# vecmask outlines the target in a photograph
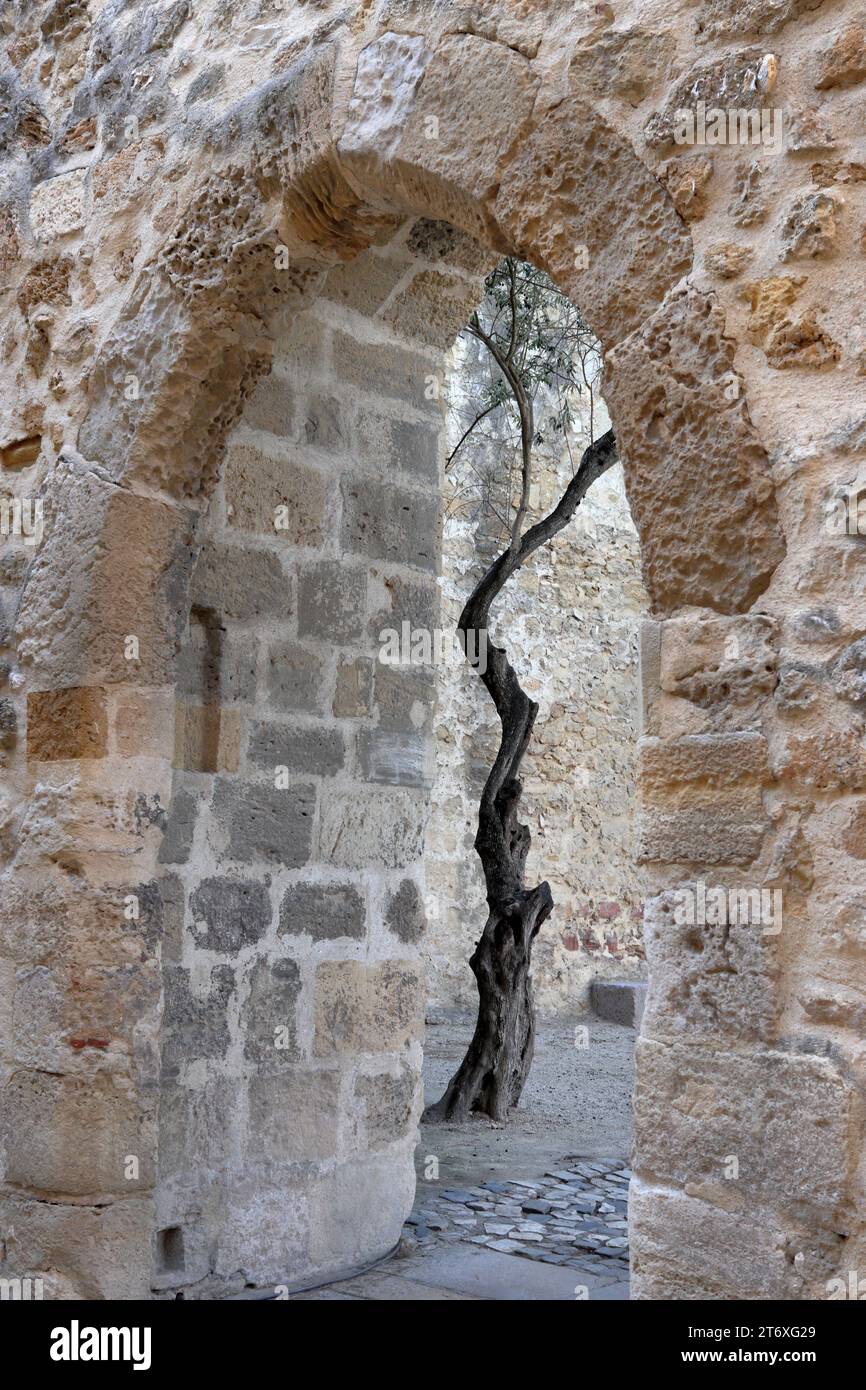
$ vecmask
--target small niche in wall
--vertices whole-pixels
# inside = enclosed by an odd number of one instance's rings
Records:
[[[162,1274],[169,1273],[182,1272],[184,1268],[184,1240],[182,1226],[173,1226],[159,1231],[157,1237],[157,1260],[158,1272]]]

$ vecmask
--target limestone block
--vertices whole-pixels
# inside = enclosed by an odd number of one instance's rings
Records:
[[[175,707],[175,740],[172,767],[197,772],[237,772],[239,764],[241,724],[239,710],[225,709],[218,704],[196,705],[178,701]]]
[[[30,196],[30,223],[32,232],[38,241],[49,241],[76,231],[82,227],[85,217],[86,169],[77,169],[53,177],[35,185]]]
[[[384,1148],[405,1137],[412,1121],[419,1085],[418,1073],[403,1063],[396,1075],[385,1071],[356,1077],[354,1095],[363,1105],[363,1125],[368,1147],[372,1149]]]
[[[328,273],[323,284],[322,293],[325,298],[363,315],[371,317],[385,304],[395,286],[412,264],[412,258],[404,253],[385,257],[371,249],[347,264],[337,266]]]
[[[308,1180],[296,1178],[290,1171],[274,1173],[272,1165],[264,1164],[260,1172],[253,1166],[234,1177],[220,1216],[214,1274],[229,1281],[240,1273],[244,1284],[261,1287],[289,1283],[309,1268]]]
[[[310,1198],[310,1254],[313,1267],[334,1277],[391,1251],[399,1241],[403,1222],[411,1210],[415,1187],[415,1177],[409,1145],[387,1154],[360,1155],[338,1165],[315,1182]]]
[[[242,861],[270,860],[290,868],[298,868],[309,859],[312,840],[312,820],[316,797],[315,788],[310,785],[293,785],[282,790],[269,785],[235,784],[221,780],[214,791],[214,814],[228,832],[228,857]]]
[[[644,1030],[649,1037],[675,1037],[679,1035],[771,1040],[782,1003],[775,990],[779,973],[779,947],[776,939],[763,932],[761,921],[688,922],[686,912],[676,910],[684,902],[672,891],[647,899],[644,909],[644,940],[651,987],[645,1013]],[[711,874],[704,882],[705,889],[720,886]],[[693,882],[683,886],[690,892],[697,898],[697,886]],[[784,932],[784,899],[780,927]]]
[[[228,448],[225,469],[225,493],[228,519],[233,528],[265,535],[276,535],[288,545],[315,547],[321,546],[324,531],[327,481],[318,471],[295,460],[273,457],[250,445],[234,444]]]
[[[342,545],[349,554],[359,554],[432,571],[437,567],[440,534],[438,498],[402,490],[388,483],[355,476],[343,478],[341,487],[343,511],[342,530]]]
[[[363,938],[365,934],[366,912],[364,897],[357,887],[351,884],[320,883],[310,882],[294,884],[287,889],[280,907],[278,936],[308,934],[315,940],[334,940],[342,937]]]
[[[547,112],[537,128],[520,144],[515,158],[504,171],[496,206],[496,218],[518,252],[547,270],[580,308],[605,347],[610,347],[638,328],[692,263],[691,241],[666,192],[636,156],[631,146],[600,117],[591,104],[569,97]],[[600,162],[605,166],[605,179],[595,176]]]
[[[423,1027],[424,996],[423,981],[416,962],[393,959],[369,965],[359,961],[328,961],[320,963],[316,971],[314,1056],[329,1057],[364,1052],[383,1052],[400,1050],[406,1043],[420,1038]]]
[[[356,791],[325,791],[322,799],[320,837],[320,859],[338,868],[402,868],[418,859],[422,851],[424,825],[426,818],[426,799],[407,790],[381,791],[366,787],[361,798]]]
[[[740,618],[703,618],[668,620],[660,627],[659,688],[664,695],[697,707],[707,728],[745,731],[758,728],[767,700],[776,686],[778,662],[778,626],[771,618],[760,615]],[[657,712],[660,731],[669,732],[665,727],[666,714],[672,724],[675,716],[663,699]]]
[[[250,619],[265,616],[288,617],[294,608],[292,582],[274,552],[245,550],[239,546],[208,544],[201,550],[190,585],[190,598],[193,605],[202,609],[212,609],[229,618]]]
[[[383,457],[391,460],[395,466],[418,481],[438,483],[439,473],[440,436],[438,430],[431,425],[393,418],[374,411],[361,411],[356,422],[355,437],[359,461],[378,469]]]
[[[100,758],[107,752],[107,709],[104,689],[79,687],[29,693],[27,703],[27,741],[28,757],[33,760],[59,760],[73,758]]]
[[[178,864],[187,862],[191,851],[200,799],[193,791],[178,787],[172,795],[162,841],[159,852],[159,862],[165,864]]]
[[[403,347],[363,342],[338,329],[334,334],[332,349],[333,373],[339,382],[375,396],[395,399],[422,411],[438,413],[436,401],[426,396],[429,378],[435,374],[436,364],[427,357]]]
[[[325,777],[334,776],[345,764],[345,748],[342,733],[336,728],[291,725],[271,722],[255,722],[250,726],[248,755],[251,762],[263,768],[286,767],[290,773],[301,773]]]
[[[193,934],[199,947],[222,954],[236,955],[243,947],[255,944],[267,929],[272,916],[270,901],[265,885],[257,880],[222,877],[210,877],[202,880],[192,893],[190,899],[190,912]]]
[[[202,1059],[219,1059],[225,1057],[230,1041],[226,1016],[227,1005],[235,989],[235,976],[231,965],[217,965],[211,970],[208,992],[202,996],[193,992],[189,972],[180,966],[171,966],[164,971],[165,998],[162,1041],[162,1058],[163,1080],[174,1081],[178,1076],[182,1066]]]
[[[249,993],[241,1009],[240,1026],[245,1060],[258,1064],[262,1072],[281,1071],[300,1056],[297,1038],[296,1010],[301,987],[299,965],[292,959],[265,960],[259,959],[254,964],[249,976]],[[314,1154],[303,1154],[309,1158]]]
[[[481,287],[437,271],[425,270],[417,273],[408,286],[397,294],[389,304],[384,316],[396,333],[418,342],[445,349],[449,348],[457,335],[470,318],[479,300]]]
[[[28,572],[17,620],[21,659],[30,665],[42,685],[73,687],[103,682],[163,685],[173,680],[175,648],[181,622],[185,620],[184,595],[191,558],[191,517],[181,510],[106,483],[94,473],[76,465],[53,473],[46,501],[47,533]],[[130,657],[129,636],[137,639],[138,655]]]
[[[360,642],[363,638],[366,605],[367,577],[363,570],[331,559],[302,564],[298,580],[298,631],[300,637],[315,637],[327,642],[340,645]]]
[[[411,666],[392,666],[379,661],[375,666],[374,684],[375,704],[381,730],[408,732],[431,731],[436,703],[437,689],[435,674],[429,667]],[[395,630],[400,633],[399,624]]]
[[[473,235],[484,234],[483,197],[497,185],[516,133],[528,124],[538,84],[525,58],[504,45],[465,33],[443,36],[433,53],[420,34],[385,33],[361,50],[346,122],[339,144],[340,157],[368,183],[379,179],[392,195],[396,184],[407,202],[425,216],[450,222]],[[507,104],[501,101],[504,90],[510,95]]]
[[[139,1301],[150,1298],[151,1242],[154,1220],[153,1201],[144,1194],[98,1206],[33,1200],[22,1194],[5,1196],[0,1217],[4,1229],[7,1254],[3,1275],[43,1276],[46,1298]]]
[[[159,1127],[159,1183],[181,1188],[190,1179],[190,1169],[218,1174],[229,1159],[231,1140],[226,1119],[232,1107],[234,1083],[223,1076],[211,1076],[200,1086],[184,1086],[164,1078],[160,1090]]]
[[[759,47],[733,52],[713,62],[696,65],[690,69],[669,94],[662,109],[651,116],[644,125],[644,134],[648,144],[655,147],[673,144],[681,121],[680,113],[686,110],[696,112],[699,102],[703,102],[708,110],[715,108],[742,110],[760,109],[769,105],[768,98],[774,90],[778,71],[778,59]]]
[[[629,1195],[629,1219],[632,1256],[631,1296],[640,1299],[717,1300],[733,1297],[754,1300],[799,1298],[803,1284],[792,1261],[800,1243],[773,1216],[745,1221],[741,1213],[680,1192],[673,1192],[633,1179]]]
[[[708,804],[700,804],[695,797],[689,807],[679,810],[645,806],[640,813],[638,859],[639,863],[741,865],[752,864],[760,854],[769,825],[758,797],[731,796],[723,801],[716,793]]]
[[[248,427],[264,430],[279,437],[291,438],[295,413],[294,391],[289,379],[279,371],[275,370],[259,381],[243,408],[243,421]]]
[[[334,716],[340,718],[359,718],[370,714],[372,707],[374,662],[368,658],[357,658],[349,661],[343,658],[338,665],[334,698],[332,707]]]
[[[107,1075],[85,1077],[56,1075],[23,1070],[15,1072],[3,1088],[2,1139],[6,1157],[6,1181],[20,1186],[65,1195],[123,1194],[150,1187],[154,1181],[155,1125],[129,1084]],[[127,1160],[131,1155],[139,1160],[138,1178],[127,1178]]]
[[[321,707],[321,691],[325,668],[324,655],[319,651],[295,641],[269,644],[266,663],[268,702],[272,708],[281,712],[300,711],[311,713],[319,712]]]
[[[422,938],[427,927],[427,922],[423,896],[414,880],[406,879],[401,882],[396,890],[389,895],[385,911],[385,924],[403,944],[414,944]]]
[[[400,786],[421,787],[430,786],[433,778],[432,751],[428,738],[423,735],[376,729],[361,729],[358,735],[358,756],[361,775],[369,782]]]
[[[154,691],[144,690],[112,691],[110,704],[114,751],[122,757],[166,757],[169,753],[169,732],[171,728],[173,693],[168,687]]]
[[[198,620],[200,611],[194,609],[190,616],[189,635],[178,656],[177,671],[178,694],[194,702],[210,704],[238,701],[248,702],[254,700],[256,687],[257,644],[254,638],[237,638],[226,634],[216,614],[209,612],[205,620]]]
[[[645,799],[679,799],[680,793],[675,789],[685,785],[705,785],[709,787],[731,787],[739,784],[769,779],[767,743],[763,735],[755,732],[739,732],[709,735],[697,735],[667,740],[652,738],[642,738],[638,749],[641,784]]]
[[[293,1068],[276,1075],[255,1076],[249,1083],[249,1149],[258,1161],[265,1160],[275,1163],[310,1162],[332,1158],[336,1155],[339,1118],[338,1110],[341,1076],[338,1071],[313,1070],[306,1068]]]
[[[670,35],[636,26],[628,29],[594,33],[579,41],[570,60],[568,72],[570,89],[579,95],[589,94],[597,98],[617,96],[636,106],[646,99],[653,88],[668,78],[676,50]]]
[[[820,1223],[832,1223],[835,1210],[844,1202],[849,1174],[856,1159],[855,1094],[834,1063],[827,1058],[772,1051],[723,1051],[714,1041],[698,1045],[695,1040],[657,1042],[645,1037],[637,1042],[635,1110],[639,1170],[667,1186],[679,1187],[730,1211],[766,1209],[798,1215],[808,1212]]]
[[[655,608],[664,612],[690,604],[730,613],[746,610],[766,588],[784,553],[766,455],[735,384],[732,343],[724,336],[724,315],[698,290],[680,290],[608,358],[606,397],[616,429],[632,510],[641,540],[643,576]]]

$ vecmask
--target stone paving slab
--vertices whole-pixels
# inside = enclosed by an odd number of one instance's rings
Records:
[[[406,1261],[394,1260],[381,1268],[336,1285],[329,1286],[332,1291],[337,1291],[341,1296],[380,1301],[439,1301],[448,1300],[473,1301],[475,1296],[435,1283],[424,1282],[405,1272]]]
[[[452,1291],[456,1294],[490,1300],[517,1301],[575,1301],[575,1287],[581,1283],[589,1286],[592,1299],[593,1278],[588,1275],[579,1276],[571,1269],[527,1261],[516,1255],[483,1248],[469,1248],[463,1244],[450,1247],[440,1247],[422,1255],[414,1256],[401,1261],[401,1277]]]

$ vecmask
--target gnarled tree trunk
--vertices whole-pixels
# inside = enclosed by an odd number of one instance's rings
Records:
[[[487,627],[491,604],[512,574],[540,547],[567,524],[591,484],[617,460],[613,431],[609,431],[586,449],[578,468],[556,509],[498,556],[474,590],[463,610],[458,627],[467,655],[494,702],[501,722],[501,743],[481,796],[475,846],[484,870],[489,916],[470,962],[478,986],[479,1010],[474,1035],[466,1055],[441,1099],[424,1112],[425,1121],[462,1119],[475,1110],[501,1121],[518,1102],[530,1068],[534,1041],[534,1013],[530,976],[531,951],[534,938],[554,907],[548,882],[526,889],[525,866],[530,844],[529,828],[517,821],[522,786],[519,773],[539,708],[524,692],[504,650],[490,644]]]

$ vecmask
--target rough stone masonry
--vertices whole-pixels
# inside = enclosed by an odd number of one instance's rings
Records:
[[[639,1048],[629,1227],[635,1297],[822,1299],[832,1281],[866,1266],[863,1191],[866,799],[864,605],[864,380],[866,15],[861,1],[627,0],[614,11],[561,0],[328,0],[289,7],[277,0],[15,0],[0,19],[0,249],[3,513],[0,732],[5,771],[0,829],[0,1119],[3,1277],[43,1278],[47,1297],[221,1297],[248,1285],[313,1283],[371,1261],[391,1248],[411,1207],[423,992],[420,903],[433,690],[395,686],[374,658],[383,614],[430,625],[437,608],[442,355],[477,298],[484,264],[508,251],[543,267],[583,310],[606,350],[606,400],[619,442],[651,611],[642,635],[639,857],[649,885],[644,927],[651,983]],[[783,891],[783,926],[677,918],[676,895],[702,884]],[[682,110],[781,111],[781,141],[678,145]],[[13,523],[40,501],[42,541]]]

